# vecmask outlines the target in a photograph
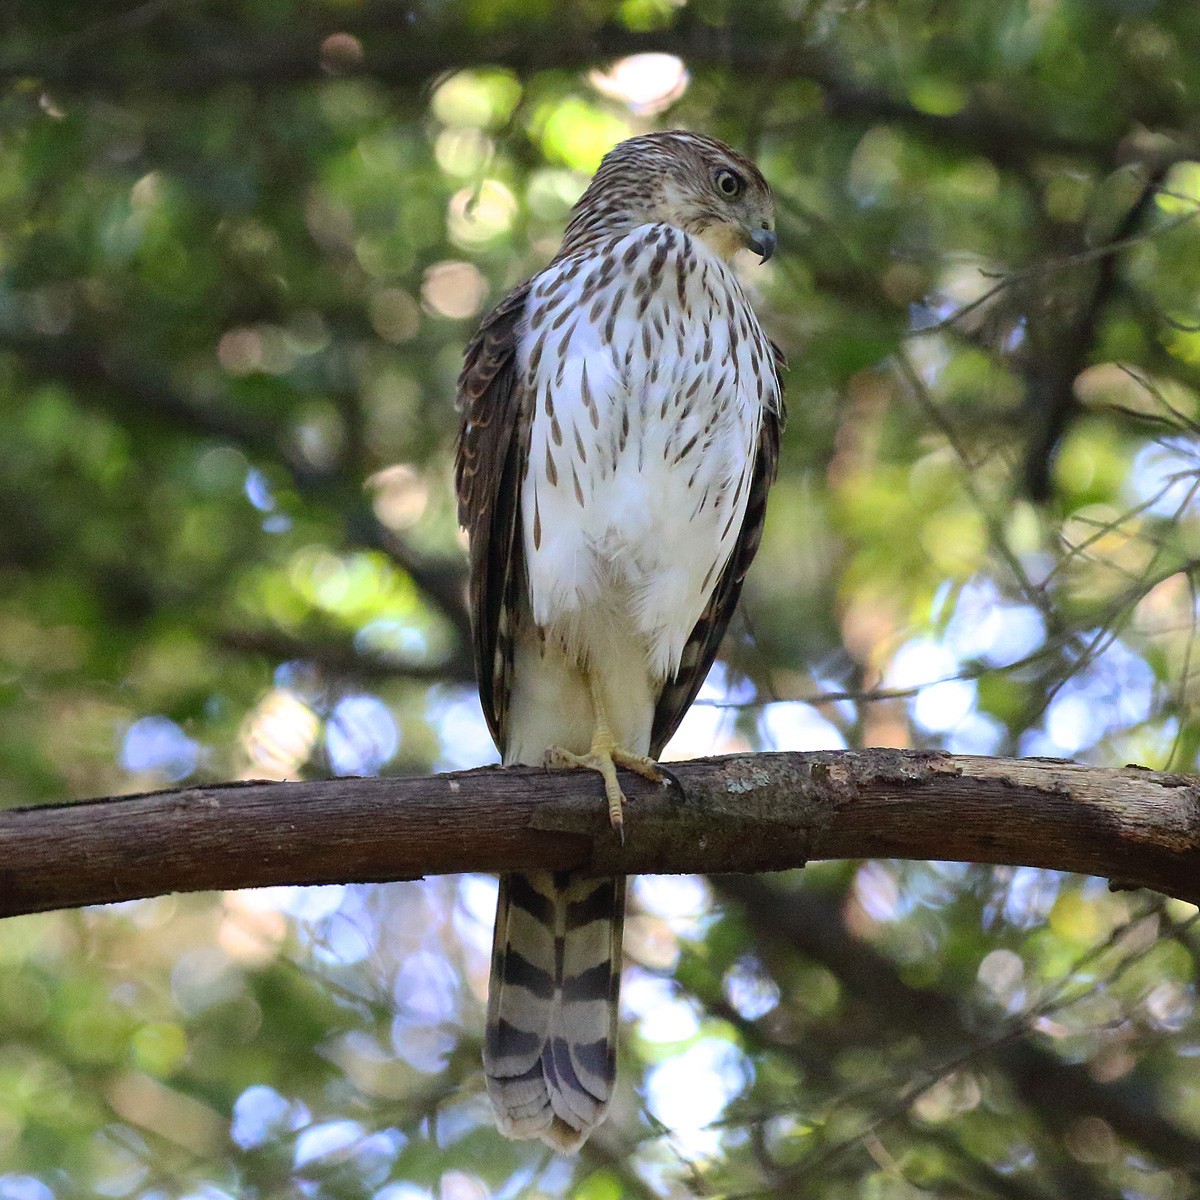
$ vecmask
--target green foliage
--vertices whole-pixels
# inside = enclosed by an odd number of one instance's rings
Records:
[[[422,771],[481,763],[492,754],[473,694],[450,479],[454,386],[463,346],[486,308],[548,259],[591,170],[615,139],[676,124],[718,133],[755,155],[778,194],[781,254],[742,275],[791,364],[782,469],[744,611],[673,753],[892,744],[1196,770],[1200,731],[1194,693],[1200,418],[1200,26],[1190,5],[1127,0],[922,0],[420,5],[339,0],[46,4],[12,2],[0,60],[0,804],[39,804],[203,780]],[[874,862],[812,865],[795,880],[639,880],[628,925],[622,1084],[612,1119],[575,1163],[499,1138],[489,1122],[478,1058],[490,935],[490,884],[481,879],[160,899],[0,924],[0,1200],[217,1200],[680,1196],[1187,1198],[1200,1186],[1196,915],[1193,908],[1042,871]]]

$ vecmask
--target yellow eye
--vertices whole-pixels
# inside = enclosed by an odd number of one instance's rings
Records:
[[[745,186],[745,181],[739,174],[732,170],[724,168],[716,172],[715,183],[718,191],[727,198],[735,198],[741,194]]]

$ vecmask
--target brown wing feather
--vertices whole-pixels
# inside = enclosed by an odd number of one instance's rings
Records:
[[[781,431],[785,415],[782,404],[779,412],[764,411],[746,511],[738,537],[728,561],[684,647],[679,670],[665,685],[655,709],[650,748],[651,756],[657,758],[677,728],[705,680],[739,599],[745,577],[760,545],[768,492],[776,477],[779,456]],[[787,364],[781,350],[772,343],[777,374]]]
[[[473,645],[482,706],[493,737],[503,755],[505,748],[505,721],[511,673],[513,627],[524,569],[519,508],[520,492],[530,438],[530,421],[516,367],[517,342],[529,287],[527,282],[510,293],[485,319],[467,350],[457,393],[463,417],[456,445],[455,474],[459,521],[468,531]]]

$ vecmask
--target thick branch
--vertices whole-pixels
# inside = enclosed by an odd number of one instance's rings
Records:
[[[1176,158],[1165,154],[1147,168],[1147,177],[1138,197],[1125,214],[1109,240],[1114,251],[1100,256],[1091,286],[1065,328],[1055,331],[1046,339],[1056,350],[1039,356],[1026,372],[1026,406],[1033,432],[1026,452],[1025,473],[1026,487],[1031,498],[1042,503],[1051,497],[1053,459],[1079,406],[1074,390],[1075,380],[1087,364],[1100,333],[1103,315],[1117,288],[1120,251],[1136,233],[1153,206],[1158,191]]]
[[[166,48],[175,40],[187,48],[147,57],[123,27],[107,23],[113,54],[96,54],[94,39],[73,39],[35,54],[0,59],[0,78],[33,78],[59,92],[167,89],[174,95],[203,93],[236,81],[258,88],[308,84],[323,78],[330,65],[319,52],[324,36],[345,32],[363,41],[363,70],[376,79],[404,88],[455,69],[498,64],[523,72],[550,69],[583,69],[604,61],[642,52],[672,52],[694,67],[739,71],[757,79],[808,79],[822,87],[828,116],[838,120],[900,122],[923,136],[976,150],[1002,166],[1024,164],[1033,153],[1075,154],[1091,161],[1107,161],[1113,151],[1112,139],[1079,137],[1053,131],[1044,118],[1032,122],[976,101],[961,112],[947,115],[930,114],[861,80],[843,56],[767,29],[763,36],[730,38],[726,29],[683,18],[672,29],[643,33],[612,24],[570,30],[560,21],[481,31],[461,24],[406,20],[392,4],[365,5],[356,12],[339,11],[327,20],[283,34],[277,28],[257,37],[240,28],[236,37],[222,40],[219,33],[206,28],[200,37],[190,23],[160,41]],[[136,64],[122,49],[138,46]]]
[[[797,867],[810,858],[894,857],[1022,864],[1100,875],[1200,903],[1200,780],[1134,768],[1104,769],[1051,760],[1009,760],[880,749],[863,751],[747,755],[688,762],[673,767],[684,791],[629,778],[628,842],[622,847],[609,829],[597,778],[534,768],[487,769],[422,778],[231,784],[0,813],[0,915],[123,900],[175,891],[399,879],[438,873],[543,868],[614,872],[753,872]]]

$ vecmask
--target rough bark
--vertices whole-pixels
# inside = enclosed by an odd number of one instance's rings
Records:
[[[1133,768],[1103,769],[1054,760],[1012,760],[876,749],[863,751],[742,755],[671,764],[679,785],[659,786],[628,776],[627,842],[622,846],[608,827],[598,776],[527,768],[495,768],[408,779],[342,779],[316,782],[227,784],[0,812],[0,916],[123,900],[171,892],[292,884],[392,880],[439,873],[539,868],[623,872],[758,872],[795,867],[815,858],[897,857],[1030,865],[1098,875],[1200,904],[1200,779]]]

